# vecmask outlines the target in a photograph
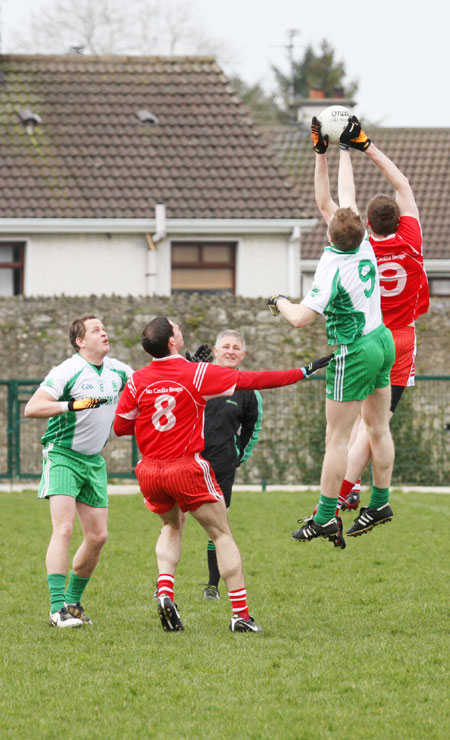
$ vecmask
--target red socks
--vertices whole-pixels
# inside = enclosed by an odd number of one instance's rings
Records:
[[[245,586],[244,588],[227,592],[231,602],[233,614],[239,613],[243,619],[248,620],[249,618],[249,614],[246,597],[246,591]]]
[[[160,574],[158,577],[157,582],[158,598],[164,594],[168,595],[171,600],[174,601],[174,576],[167,574]]]

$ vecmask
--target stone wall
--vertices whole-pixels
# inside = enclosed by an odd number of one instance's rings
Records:
[[[281,369],[296,366],[328,352],[322,320],[300,330],[294,329],[280,318],[272,318],[265,306],[265,299],[251,299],[231,296],[184,294],[166,298],[126,297],[108,296],[40,298],[17,297],[0,299],[0,379],[27,379],[43,377],[50,367],[61,362],[73,353],[67,335],[68,326],[74,317],[93,312],[102,318],[108,331],[112,349],[111,355],[137,368],[145,364],[149,359],[140,346],[140,333],[145,324],[157,314],[166,314],[182,325],[186,348],[193,351],[200,342],[213,343],[217,332],[225,328],[236,328],[242,331],[249,347],[244,369]],[[419,319],[417,327],[418,340],[417,374],[450,375],[450,298],[434,298],[428,313]]]
[[[55,365],[74,353],[67,337],[68,326],[75,317],[90,313],[101,316],[108,330],[113,356],[138,369],[150,360],[140,346],[140,337],[143,326],[157,314],[166,314],[182,325],[186,349],[193,350],[202,342],[213,344],[218,332],[228,327],[241,329],[249,347],[244,369],[282,369],[298,366],[329,352],[322,319],[301,330],[294,329],[280,318],[271,317],[265,306],[265,300],[216,295],[202,296],[197,294],[160,298],[101,296],[85,298],[29,298],[21,297],[0,299],[0,379],[40,380]],[[325,427],[323,386],[320,381],[263,393],[264,421],[259,441],[249,461],[238,469],[237,483],[304,483],[317,485],[323,454]],[[396,482],[442,485],[448,480],[450,432],[450,408],[449,383],[434,381],[423,385],[420,393],[408,393],[394,419],[401,433],[407,431],[404,441],[393,428],[396,441]],[[418,321],[419,354],[417,364],[418,375],[450,375],[450,299],[434,299],[428,314]],[[23,406],[34,387],[20,387],[20,409],[13,423],[15,434],[20,434],[20,475],[39,475],[41,467],[41,439],[47,420],[22,418]],[[110,479],[133,475],[132,445],[130,438],[117,438],[111,434],[105,453]],[[0,385],[0,477],[7,473],[9,430],[8,418],[7,387]],[[411,441],[414,434],[415,455],[411,465]],[[420,404],[412,416],[411,403]]]

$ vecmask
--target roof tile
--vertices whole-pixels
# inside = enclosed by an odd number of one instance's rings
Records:
[[[302,214],[296,194],[287,182],[275,157],[262,136],[257,132],[229,83],[213,59],[208,57],[111,57],[0,55],[0,68],[7,82],[0,87],[0,176],[8,183],[11,197],[0,200],[0,218],[35,216],[41,218],[147,218],[153,216],[155,202],[165,199],[168,218],[258,218],[300,218]],[[30,108],[43,119],[29,134],[16,114],[23,107]],[[159,125],[141,124],[134,114],[143,107],[158,115]]]
[[[450,259],[450,246],[448,240],[450,229],[450,129],[398,128],[375,128],[368,131],[371,138],[397,165],[408,178],[413,189],[419,209],[424,239],[424,259]],[[318,259],[327,240],[326,227],[316,207],[314,197],[314,154],[309,130],[295,126],[277,126],[263,129],[266,140],[276,155],[284,171],[291,181],[298,198],[303,215],[307,218],[319,218],[319,224],[314,230],[302,237],[302,258],[307,259]],[[369,199],[378,192],[393,194],[393,189],[374,165],[358,152],[352,152],[352,158],[358,207],[364,213]],[[327,155],[333,197],[337,196],[337,173],[339,153],[338,147],[330,146]]]

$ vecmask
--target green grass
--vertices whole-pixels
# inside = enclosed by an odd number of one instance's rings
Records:
[[[232,526],[244,558],[250,610],[264,630],[262,636],[229,633],[230,606],[222,583],[220,603],[204,602],[202,592],[206,577],[206,537],[195,520],[188,520],[176,583],[176,596],[185,626],[185,633],[169,634],[162,632],[152,597],[156,572],[154,549],[160,520],[146,510],[139,496],[113,496],[110,502],[110,538],[83,601],[94,626],[75,630],[55,630],[47,626],[48,600],[44,561],[50,530],[48,506],[33,494],[1,494],[0,573],[1,706],[0,731],[1,739],[62,738],[66,740],[130,738],[220,739],[341,740],[357,739],[446,740],[450,735],[448,719],[448,628],[449,500],[446,495],[393,493],[394,521],[364,536],[349,540],[345,551],[335,549],[326,541],[298,544],[290,536],[298,518],[311,510],[318,493],[234,493],[231,511]],[[346,513],[344,525],[347,529],[354,517]],[[77,545],[81,537],[78,529],[73,539]]]

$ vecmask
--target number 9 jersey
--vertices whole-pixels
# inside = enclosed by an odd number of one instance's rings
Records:
[[[375,255],[367,236],[356,250],[343,251],[334,246],[325,247],[316,269],[312,288],[302,302],[311,309],[325,316],[328,345],[344,345],[351,344],[359,338],[377,329],[383,323],[380,305],[380,283]]]
[[[370,241],[373,247],[377,261],[380,276],[381,294],[381,307],[383,315],[383,321],[388,328],[393,329],[403,328],[409,325],[422,314],[427,312],[429,305],[429,288],[423,260],[422,247],[422,233],[419,221],[414,216],[402,216],[396,233],[381,239],[370,236]]]

